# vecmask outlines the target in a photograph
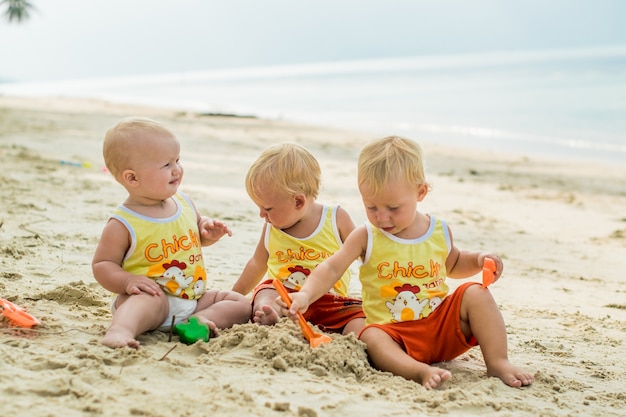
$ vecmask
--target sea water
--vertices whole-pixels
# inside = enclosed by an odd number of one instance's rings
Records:
[[[546,155],[626,165],[626,46],[599,48],[412,57],[219,70],[100,79],[89,79],[39,84],[0,84],[0,93],[28,95],[57,95],[98,98],[114,101],[168,107],[191,111],[282,119],[361,131],[373,137],[395,134],[423,141],[530,155]]]

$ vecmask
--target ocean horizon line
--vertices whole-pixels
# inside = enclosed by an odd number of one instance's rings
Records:
[[[385,72],[426,71],[449,69],[475,69],[513,65],[524,63],[544,63],[556,61],[573,61],[587,59],[626,57],[626,43],[593,47],[503,51],[392,57],[311,62],[303,63],[241,67],[128,75],[33,81],[0,81],[0,91],[20,91],[64,85],[78,87],[86,85],[101,87],[114,86],[193,82],[204,81],[229,80],[233,81],[317,76],[330,75],[353,75]]]

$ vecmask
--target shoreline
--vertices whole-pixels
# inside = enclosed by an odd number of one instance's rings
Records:
[[[229,289],[257,245],[263,221],[245,192],[244,179],[248,167],[262,149],[277,141],[295,141],[307,147],[319,160],[323,174],[319,201],[342,204],[357,224],[366,220],[356,186],[356,156],[369,135],[283,121],[232,117],[201,116],[193,113],[91,100],[0,97],[0,160],[3,166],[1,197],[0,251],[4,254],[0,296],[14,302],[42,321],[38,332],[8,331],[0,322],[0,374],[20,376],[0,381],[0,392],[9,399],[1,408],[9,414],[29,410],[30,416],[65,415],[180,415],[184,404],[185,415],[324,416],[357,413],[363,417],[403,415],[524,416],[571,416],[618,417],[624,410],[623,371],[626,367],[626,284],[622,254],[626,248],[626,167],[585,164],[422,143],[431,190],[421,209],[445,218],[452,227],[456,244],[461,248],[499,251],[506,265],[502,279],[490,287],[507,324],[511,362],[536,373],[536,382],[528,388],[514,389],[487,375],[479,348],[442,365],[454,374],[442,390],[427,391],[414,383],[370,368],[362,345],[353,337],[334,336],[328,348],[309,350],[296,325],[285,320],[275,327],[239,325],[207,343],[186,346],[157,331],[140,336],[141,350],[107,348],[98,343],[110,321],[109,296],[92,278],[90,263],[101,230],[112,209],[124,199],[123,189],[102,169],[101,145],[105,130],[124,116],[143,115],[161,120],[181,138],[185,178],[180,189],[192,196],[201,213],[226,221],[235,234],[204,250],[212,288]]]
[[[423,146],[427,146],[434,149],[439,147],[452,150],[456,153],[487,154],[516,160],[541,161],[547,164],[558,164],[569,165],[573,164],[594,165],[605,168],[620,170],[623,166],[620,156],[622,149],[626,150],[626,145],[612,145],[619,156],[614,153],[609,157],[589,154],[585,155],[578,154],[581,150],[580,144],[566,148],[565,153],[561,150],[545,151],[531,151],[527,146],[522,149],[501,149],[488,144],[486,139],[478,137],[477,140],[483,144],[470,146],[460,143],[459,139],[438,141],[436,130],[431,131],[427,129],[414,135],[408,133],[406,125],[382,134],[368,132],[363,128],[327,125],[314,122],[302,121],[279,117],[266,117],[252,113],[243,112],[217,111],[197,109],[192,106],[177,106],[153,103],[144,103],[140,101],[127,99],[111,100],[103,98],[92,97],[65,96],[57,94],[33,95],[29,94],[13,95],[0,93],[0,98],[9,105],[19,108],[23,106],[28,108],[35,107],[41,109],[45,108],[46,103],[65,103],[60,106],[97,107],[101,105],[108,109],[144,109],[151,113],[158,114],[167,114],[171,113],[196,117],[227,117],[235,119],[254,119],[305,127],[306,126],[316,129],[324,129],[329,131],[344,132],[351,137],[357,136],[366,140],[390,134],[408,137],[419,142]],[[472,130],[469,126],[465,128],[451,126],[450,130]],[[600,150],[590,149],[590,153],[608,152],[608,149]],[[468,140],[472,138],[472,134],[466,133]],[[499,132],[505,136],[508,132]],[[490,134],[496,135],[497,131]]]
[[[583,163],[593,160],[600,164],[622,165],[626,157],[626,144],[621,121],[614,116],[619,109],[607,106],[605,97],[591,95],[584,104],[575,101],[593,85],[600,89],[610,87],[618,92],[623,90],[624,85],[601,65],[592,81],[574,67],[563,66],[561,76],[553,79],[553,84],[543,86],[540,81],[551,74],[532,66],[540,62],[519,60],[533,68],[525,78],[515,81],[517,73],[504,75],[486,65],[480,75],[468,69],[481,62],[477,57],[469,67],[452,65],[447,69],[458,71],[456,76],[446,72],[440,78],[423,69],[402,82],[385,77],[383,69],[395,68],[389,62],[371,73],[381,77],[350,82],[342,76],[341,65],[328,73],[316,71],[290,74],[279,68],[249,68],[230,71],[157,74],[138,76],[93,78],[30,83],[0,84],[0,95],[30,97],[69,98],[115,102],[122,106],[140,106],[181,111],[198,114],[219,114],[285,121],[357,132],[362,136],[397,134],[446,146],[498,151],[502,153]],[[361,90],[379,80],[389,89],[382,92],[375,88],[371,100],[383,103],[393,100],[393,104],[382,106],[363,105]],[[461,92],[447,86],[456,79],[467,79],[460,84]],[[492,83],[501,84],[502,91],[494,93]],[[311,94],[305,105],[298,97]],[[329,100],[337,108],[328,112]],[[357,63],[352,63],[352,71],[361,68]],[[302,86],[293,85],[293,80],[301,80]],[[406,98],[397,103],[399,95]],[[530,91],[521,87],[528,84]],[[324,81],[323,75],[332,79]]]

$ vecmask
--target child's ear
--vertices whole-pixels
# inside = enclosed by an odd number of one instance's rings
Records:
[[[417,192],[417,200],[420,202],[425,198],[428,193],[429,189],[428,184],[426,183],[422,183],[418,185]]]
[[[136,186],[140,183],[139,182],[135,172],[132,170],[124,170],[121,176],[123,183],[131,187]]]
[[[305,196],[301,194],[298,194],[294,196],[295,205],[296,209],[300,209],[304,206],[306,202],[306,198]]]

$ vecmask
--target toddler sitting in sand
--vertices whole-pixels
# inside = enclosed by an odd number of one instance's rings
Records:
[[[462,250],[455,246],[447,223],[443,219],[418,211],[415,207],[428,195],[429,187],[424,176],[421,148],[414,142],[400,137],[388,137],[369,144],[361,152],[358,164],[358,185],[369,222],[355,229],[338,251],[314,270],[299,292],[291,294],[293,301],[290,311],[282,302],[283,313],[293,315],[296,311],[306,312],[309,305],[320,297],[334,284],[353,261],[360,257],[363,261],[359,277],[361,282],[366,323],[358,338],[366,343],[369,358],[377,368],[418,382],[428,389],[438,387],[451,377],[451,372],[430,364],[451,360],[476,345],[480,345],[489,375],[497,377],[510,386],[519,387],[531,384],[534,376],[510,364],[508,359],[506,328],[501,314],[489,290],[476,283],[465,283],[450,294],[445,278],[464,278],[479,273],[487,257],[496,263],[495,280],[501,276],[503,267],[500,257],[495,254]]]
[[[180,145],[175,135],[158,122],[143,118],[127,118],[107,131],[103,147],[104,158],[107,169],[128,192],[128,197],[113,213],[104,228],[92,262],[93,276],[106,289],[117,294],[113,302],[113,319],[101,343],[114,348],[127,346],[139,349],[137,336],[147,331],[162,328],[169,328],[174,316],[177,323],[194,316],[216,336],[222,328],[228,328],[235,324],[248,322],[251,311],[249,301],[242,295],[231,291],[209,290],[201,247],[213,244],[226,234],[232,235],[225,223],[200,215],[191,199],[178,190],[184,173],[180,160]]]
[[[318,162],[308,150],[297,144],[284,143],[272,146],[263,151],[250,168],[246,177],[246,189],[250,197],[259,208],[259,214],[266,221],[256,249],[232,289],[243,294],[252,291],[253,321],[262,325],[273,325],[283,316],[276,302],[278,294],[271,284],[274,278],[281,280],[289,291],[297,291],[306,281],[309,274],[326,258],[339,249],[350,232],[355,228],[348,213],[338,205],[327,205],[316,201],[322,177]],[[305,318],[325,331],[347,334],[360,332],[365,320],[360,299],[347,296],[350,275],[347,271],[334,284],[333,288],[317,300],[306,313]],[[266,280],[261,280],[267,274]]]

